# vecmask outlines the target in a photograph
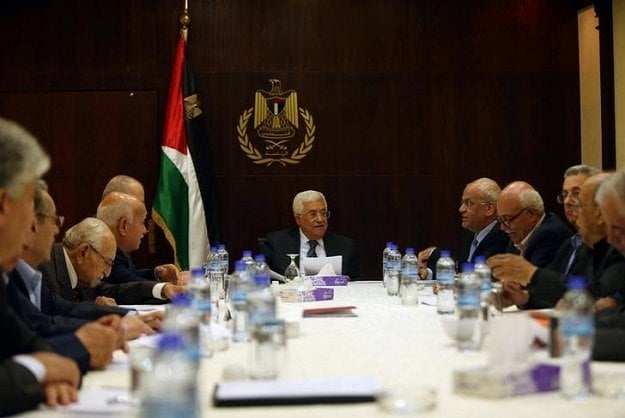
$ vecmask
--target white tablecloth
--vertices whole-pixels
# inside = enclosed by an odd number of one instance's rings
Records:
[[[374,375],[384,387],[405,390],[424,385],[434,387],[437,392],[437,404],[435,409],[424,414],[429,417],[489,417],[500,415],[507,417],[612,417],[625,416],[625,404],[621,401],[594,396],[581,402],[565,400],[556,392],[494,400],[455,394],[452,387],[452,370],[473,365],[484,364],[486,356],[483,352],[473,353],[460,353],[452,341],[443,333],[435,307],[422,304],[412,307],[401,306],[398,297],[388,297],[380,282],[354,282],[345,287],[336,287],[334,301],[293,304],[280,303],[279,310],[282,316],[297,316],[303,308],[339,305],[355,305],[358,317],[324,318],[301,318],[300,323],[300,337],[288,340],[288,360],[284,366],[282,377],[320,377],[358,375]],[[220,380],[224,368],[232,365],[246,367],[249,347],[245,344],[231,344],[227,350],[214,353],[213,357],[202,361],[200,372],[200,393],[203,417],[322,417],[359,418],[391,415],[374,402],[361,404],[298,406],[214,408],[211,401],[215,383]],[[84,389],[110,386],[128,388],[129,376],[124,367],[112,365],[109,370],[89,373],[84,380]],[[610,363],[593,363],[593,372],[612,370],[625,372],[625,365]],[[36,411],[24,415],[36,417],[68,416],[57,411]],[[124,356],[119,354],[115,359],[123,364]],[[125,416],[137,416],[137,412]]]

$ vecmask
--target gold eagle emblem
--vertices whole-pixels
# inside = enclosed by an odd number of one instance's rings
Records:
[[[272,86],[271,91],[257,90],[255,94],[254,121],[254,129],[256,129],[259,136],[263,138],[280,139],[293,137],[295,133],[295,129],[299,129],[298,120],[298,114],[297,93],[294,89],[282,92],[280,80],[274,79],[269,79]]]

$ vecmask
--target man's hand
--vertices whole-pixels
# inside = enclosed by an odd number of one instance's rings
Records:
[[[501,308],[502,308],[514,305],[521,306],[526,305],[529,301],[529,293],[525,290],[517,282],[511,281],[506,281],[502,283],[502,289],[498,296],[499,300],[497,301],[501,304]]]
[[[163,287],[161,292],[162,298],[169,299],[177,295],[185,292],[185,288],[182,286],[175,285],[170,283],[166,283]]]
[[[158,280],[158,281],[162,282],[177,283],[179,270],[175,265],[171,264],[166,264],[155,267],[155,274]]]
[[[95,369],[107,366],[112,360],[114,350],[120,346],[120,332],[113,327],[101,324],[97,322],[93,322],[80,327],[75,334],[86,348],[90,355],[90,366]]]
[[[161,330],[162,323],[165,317],[165,311],[155,310],[153,311],[147,312],[140,315],[139,314],[139,318],[146,324],[154,330]]]
[[[58,383],[62,382],[67,384],[73,388],[77,388],[80,380],[80,372],[76,363],[70,359],[51,352],[38,352],[30,354],[30,355],[42,363],[46,371],[44,380],[44,384],[53,383]]]
[[[106,306],[117,306],[115,299],[109,297],[101,296],[97,296],[94,301],[95,304]]]
[[[611,297],[603,297],[594,302],[593,309],[594,312],[598,312],[605,309],[618,307],[619,306],[615,299]]]
[[[433,246],[427,248],[423,250],[418,253],[418,263],[419,267],[427,267],[427,262],[432,253],[432,252],[437,248]]]
[[[135,339],[144,334],[150,335],[154,333],[154,331],[152,327],[144,321],[144,319],[139,315],[125,315],[121,320],[122,327],[124,331],[124,338],[127,340],[131,340]]]
[[[510,254],[500,254],[491,257],[487,260],[487,264],[491,270],[492,276],[503,282],[515,282],[525,287],[530,281],[537,268],[522,257],[518,255]]]
[[[78,401],[78,392],[76,388],[65,382],[53,382],[49,383],[45,383],[44,388],[46,403],[49,406],[53,407],[59,405],[66,405]]]
[[[190,281],[191,276],[189,271],[180,271],[177,276],[177,280],[176,284],[180,286],[186,286]]]

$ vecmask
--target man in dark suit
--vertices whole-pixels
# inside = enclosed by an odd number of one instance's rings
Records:
[[[34,408],[42,401],[46,401],[49,405],[66,404],[76,400],[80,373],[74,361],[50,352],[50,346],[26,328],[6,302],[5,287],[6,277],[3,272],[0,276],[0,334],[3,340],[0,346],[0,416],[8,415]],[[34,222],[33,209],[34,180],[47,171],[50,163],[49,158],[32,135],[13,122],[0,118],[0,264],[19,254],[26,241],[28,232]]]
[[[112,268],[109,276],[104,279],[108,284],[119,284],[131,282],[153,281],[178,283],[180,271],[174,264],[166,264],[147,269],[135,269],[129,254],[137,250],[141,244],[141,240],[147,231],[145,224],[147,213],[144,202],[136,196],[111,190],[102,199],[97,211],[97,218],[106,223],[115,236],[117,248]]]
[[[165,301],[174,295],[180,293],[180,287],[167,282],[161,288],[154,282],[137,282],[114,285],[102,283],[102,279],[110,273],[116,248],[115,238],[106,224],[95,218],[87,218],[67,230],[62,244],[57,243],[53,247],[50,261],[43,263],[40,267],[44,281],[50,290],[71,301],[94,301],[98,303],[136,304],[151,303],[155,300]]]
[[[543,200],[539,193],[527,182],[517,181],[511,183],[503,189],[497,202],[500,223],[503,229],[509,236],[511,241],[508,248],[508,253],[520,255],[533,265],[537,267],[544,267],[552,262],[557,251],[564,241],[573,234],[554,213],[545,213]],[[497,255],[487,260],[493,273],[493,277],[498,278],[499,270],[505,268],[509,255]],[[528,284],[526,291],[531,292],[534,287],[541,285],[540,281],[534,280]],[[512,281],[504,281],[504,292],[508,290],[506,286],[520,287],[519,283]]]
[[[506,251],[509,239],[506,233],[502,231],[497,219],[496,201],[500,192],[500,187],[494,180],[487,178],[480,178],[466,185],[462,195],[458,211],[461,216],[462,227],[472,233],[471,239],[464,248],[462,254],[458,257],[458,261],[474,262],[475,257],[480,256],[489,257]],[[440,249],[436,247],[430,247],[419,252],[419,274],[422,279],[431,278],[436,279],[436,264],[440,256]]]
[[[283,274],[291,259],[285,254],[298,254],[300,260],[306,257],[342,256],[342,274],[348,275],[353,280],[360,276],[354,241],[350,238],[327,231],[328,227],[328,219],[330,215],[324,195],[318,191],[308,190],[297,194],[293,201],[293,215],[298,228],[295,228],[268,233],[260,251],[265,255],[268,264],[271,269],[279,274]]]

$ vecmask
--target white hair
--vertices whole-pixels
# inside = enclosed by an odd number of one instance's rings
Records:
[[[544,203],[542,198],[538,192],[534,189],[525,189],[520,191],[519,196],[519,200],[522,208],[531,208],[537,210],[540,214],[544,214]]]
[[[583,164],[578,164],[580,165],[575,165],[570,167],[565,170],[563,177],[566,178],[572,176],[581,174],[589,176],[592,176],[601,172],[601,170],[595,167]]]
[[[116,224],[122,217],[126,217],[131,224],[142,206],[142,202],[135,196],[128,194],[116,192],[111,192],[100,203],[97,210],[97,218],[103,221],[112,229],[114,228]]]
[[[112,236],[114,238],[110,229],[104,222],[96,218],[88,217],[68,229],[65,234],[63,241],[64,248],[72,249],[78,246],[82,243],[87,243],[92,246],[97,250],[101,250],[104,237],[108,235]]]
[[[303,214],[303,208],[305,203],[315,201],[322,200],[327,210],[327,203],[324,195],[320,192],[312,190],[308,190],[299,193],[294,197],[293,202],[293,212],[295,215],[299,215]]]
[[[136,188],[141,188],[143,191],[143,186],[140,181],[130,176],[126,175],[117,175],[111,178],[105,187],[102,194],[102,198],[103,198],[110,193],[115,192],[126,193],[124,194],[134,195]]]
[[[499,185],[493,180],[489,178],[484,177],[476,180],[468,184],[476,186],[484,201],[490,203],[495,202],[499,196],[501,189]]]
[[[599,204],[609,195],[616,197],[619,203],[619,210],[625,217],[625,170],[620,170],[610,175],[609,177],[602,181],[597,190],[595,196],[595,201]]]
[[[19,196],[23,193],[25,185],[42,176],[50,168],[50,161],[49,157],[34,137],[22,127],[14,122],[0,117],[0,188],[6,189],[10,196],[14,198]]]

